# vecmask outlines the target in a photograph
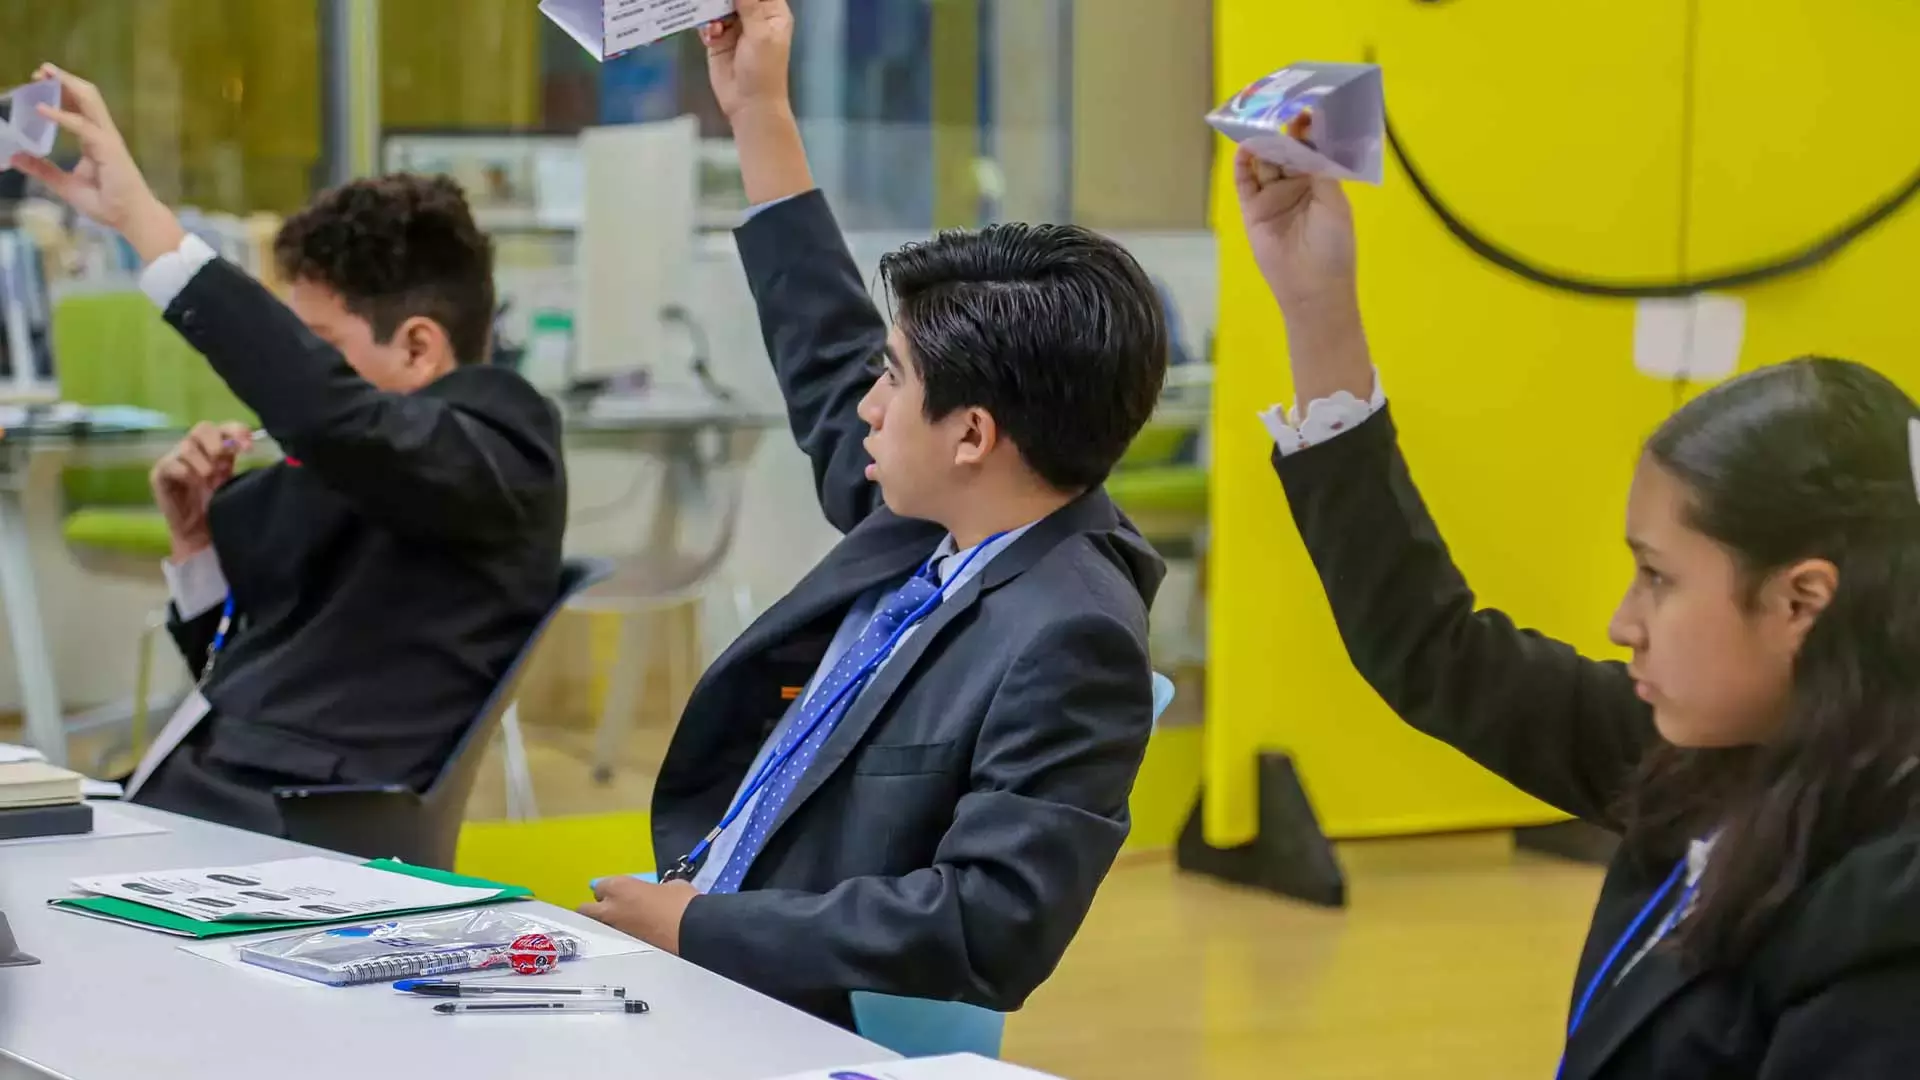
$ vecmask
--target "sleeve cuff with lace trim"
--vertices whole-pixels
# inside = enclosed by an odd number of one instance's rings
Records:
[[[1369,399],[1364,402],[1346,390],[1328,397],[1314,400],[1307,405],[1303,421],[1297,405],[1291,409],[1276,405],[1258,414],[1282,456],[1288,456],[1332,438],[1361,424],[1385,406],[1386,401],[1382,382],[1376,368],[1373,379],[1373,389]]]

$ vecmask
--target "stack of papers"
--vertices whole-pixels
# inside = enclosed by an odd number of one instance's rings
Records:
[[[73,879],[73,889],[90,895],[52,899],[49,903],[62,910],[188,937],[203,938],[464,907],[530,897],[528,889],[382,860],[360,864],[310,857],[245,866],[189,869]]]
[[[46,759],[40,751],[32,747],[0,742],[0,765],[22,762],[42,762]],[[87,798],[119,798],[123,794],[122,785],[113,782],[82,777],[82,795]]]
[[[0,743],[0,764],[5,764],[22,761],[45,761],[44,755],[39,751],[31,747],[5,743]]]
[[[0,765],[0,841],[65,837],[87,834],[93,830],[93,808],[82,801],[82,776],[38,760],[17,760]]]
[[[81,803],[83,776],[42,761],[22,760],[0,764],[0,810],[71,805]]]
[[[916,1059],[852,1068],[822,1070],[783,1077],[778,1080],[1058,1080],[1041,1073],[970,1054]]]

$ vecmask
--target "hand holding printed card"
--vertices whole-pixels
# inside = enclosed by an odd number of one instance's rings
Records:
[[[734,0],[542,0],[538,8],[598,59],[603,61],[671,35],[734,14]]]
[[[1206,117],[1212,126],[1260,158],[1296,173],[1379,184],[1383,178],[1384,103],[1380,68],[1373,64],[1296,63],[1254,82]]]

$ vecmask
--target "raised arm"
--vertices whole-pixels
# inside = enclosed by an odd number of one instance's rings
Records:
[[[559,414],[516,374],[486,367],[407,395],[376,389],[258,282],[224,260],[209,259],[166,307],[166,319],[201,353],[282,446],[362,512],[402,534],[467,548],[516,544],[564,484]]]
[[[1318,570],[1349,655],[1357,669],[1401,719],[1460,750],[1526,792],[1576,816],[1613,828],[1614,802],[1658,733],[1622,665],[1591,661],[1566,644],[1517,627],[1499,611],[1480,609],[1418,493],[1398,447],[1391,414],[1382,409],[1353,424],[1306,428],[1275,451],[1275,461],[1302,536]],[[1257,261],[1285,316],[1294,386],[1301,402],[1379,402],[1356,290],[1354,234],[1347,202],[1334,181],[1284,176],[1243,153],[1236,166],[1243,212]]]
[[[98,90],[91,83],[47,65],[38,74],[62,83],[63,108],[42,110],[81,142],[82,163],[70,173],[42,160],[17,155],[12,161],[81,213],[123,234],[148,268],[141,282],[179,332],[204,355],[241,400],[256,411],[269,432],[339,493],[398,531],[469,544],[485,544],[518,536],[526,518],[562,484],[557,414],[518,378],[504,371],[465,380],[467,389],[402,394],[381,391],[360,376],[337,350],[322,341],[265,288],[185,233],[177,217],[154,196],[123,141]]]
[[[879,505],[878,487],[865,476],[870,459],[862,444],[870,429],[858,415],[858,405],[874,380],[874,365],[886,346],[887,326],[859,275],[837,223],[811,176],[787,86],[793,17],[785,0],[740,0],[737,16],[702,29],[715,95],[734,130],[751,217],[736,238],[796,441],[812,462],[818,496],[828,520],[843,532],[852,529]]]

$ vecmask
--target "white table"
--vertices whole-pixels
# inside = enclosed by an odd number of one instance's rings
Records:
[[[796,1072],[889,1060],[893,1055],[857,1037],[666,954],[656,952],[569,962],[568,981],[622,985],[653,1006],[650,1015],[449,1017],[432,1014],[430,1002],[404,999],[383,985],[345,989],[279,986],[251,972],[235,970],[178,949],[183,939],[48,909],[46,898],[66,894],[69,879],[86,874],[257,862],[315,853],[299,845],[136,807],[119,808],[166,825],[168,834],[0,847],[0,900],[24,951],[40,958],[40,966],[0,970],[0,1080],[48,1076],[78,1079],[191,1076],[201,1080],[341,1080],[354,1077],[487,1078],[650,1076],[711,1080],[764,1080]],[[523,910],[568,923],[580,917],[543,904]]]

